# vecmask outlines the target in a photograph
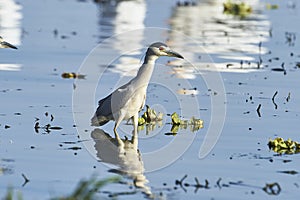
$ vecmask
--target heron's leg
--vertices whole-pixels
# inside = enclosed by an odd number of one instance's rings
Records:
[[[120,139],[121,140],[118,133],[117,132],[117,128],[119,125],[116,121],[113,131],[114,129],[115,138],[118,142],[119,143],[120,143]]]
[[[132,139],[134,146],[135,149],[137,149],[138,145],[138,136],[137,132],[138,126],[138,114],[139,113],[135,114],[132,118],[134,128],[133,133]]]
[[[119,142],[117,143],[121,144],[121,140],[118,133],[117,134],[117,129],[120,124],[122,121],[124,117],[124,116],[121,112],[118,118],[119,119],[116,119],[115,125],[113,131],[114,129],[115,139]]]
[[[132,118],[134,128],[133,133],[133,135],[137,135],[138,125],[138,114],[139,113],[135,114]]]

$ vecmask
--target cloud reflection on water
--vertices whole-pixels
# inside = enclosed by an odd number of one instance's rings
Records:
[[[113,65],[110,69],[113,72],[128,76],[134,76],[139,66],[140,59],[137,58],[144,52],[140,51],[144,48],[143,42],[144,38],[144,30],[145,26],[144,21],[146,17],[146,2],[143,0],[137,0],[133,1],[119,1],[115,3],[109,2],[111,1],[99,3],[100,9],[100,18],[99,22],[100,28],[100,38],[103,39],[108,38],[114,35],[119,35],[114,42],[111,47],[118,52],[115,54],[120,56],[120,52],[123,52],[124,46],[128,47],[132,50],[126,55],[121,55],[122,56],[118,62]],[[122,33],[131,31],[130,37]]]
[[[186,56],[189,54],[190,61],[201,70],[210,70],[208,63],[202,61],[199,55],[204,54],[211,56],[217,69],[221,71],[236,72],[247,72],[257,69],[257,62],[259,62],[259,54],[265,54],[268,50],[263,47],[259,47],[259,43],[268,41],[270,27],[270,23],[266,16],[260,12],[260,1],[251,2],[255,12],[246,19],[240,19],[223,14],[223,6],[221,1],[214,1],[216,2],[200,3],[196,6],[184,6],[174,7],[170,22],[171,29],[170,36],[170,41],[174,43],[180,52],[185,52]],[[188,36],[199,42],[201,46],[193,44],[186,44],[186,36]],[[181,61],[180,65],[185,65],[184,61]],[[245,64],[241,65],[242,60]],[[226,64],[230,63],[230,67]]]
[[[257,69],[260,61],[260,55],[267,53],[269,49],[259,46],[260,43],[267,42],[270,36],[270,23],[266,16],[261,12],[263,4],[259,1],[247,1],[253,8],[254,12],[246,19],[240,19],[223,14],[223,6],[222,1],[202,1],[194,6],[178,6],[174,5],[169,19],[160,19],[169,22],[170,30],[165,35],[169,45],[175,48],[189,58],[189,63],[183,61],[176,61],[176,66],[180,65],[185,66],[180,69],[180,78],[195,79],[194,70],[190,68],[190,63],[202,70],[214,70],[232,72],[249,72]],[[120,1],[115,4],[107,3],[100,4],[100,37],[105,38],[132,30],[139,29],[140,31],[131,32],[132,35],[128,36],[124,34],[115,41],[112,47],[120,53],[125,46],[131,46],[132,51],[125,55],[121,55],[120,59],[113,64],[109,69],[113,72],[128,76],[134,76],[140,63],[142,51],[146,44],[143,43],[145,37],[150,37],[142,30],[146,28],[145,21],[158,13],[147,12],[146,2],[140,0],[136,1]],[[205,54],[209,56],[213,59],[215,67],[211,68],[209,67],[211,63],[200,57]],[[187,35],[198,43],[189,43],[186,39]],[[173,73],[178,74],[176,68]]]

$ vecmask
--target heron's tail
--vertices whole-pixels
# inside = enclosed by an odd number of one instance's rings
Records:
[[[99,118],[96,114],[95,112],[95,114],[92,118],[91,121],[91,125],[94,126],[101,126],[109,122],[110,120],[105,117],[100,116]]]

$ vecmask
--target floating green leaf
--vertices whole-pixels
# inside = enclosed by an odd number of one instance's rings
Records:
[[[161,121],[162,121],[163,117],[163,113],[159,113],[157,114],[155,110],[150,108],[147,104],[146,106],[146,110],[138,120],[138,125],[140,126],[146,124],[155,123]]]
[[[145,118],[141,117],[138,119],[138,126],[140,126],[146,123],[146,122]]]
[[[171,133],[173,133],[173,134],[178,132],[179,130],[179,125],[173,124],[171,128]]]
[[[183,129],[187,129],[187,127],[190,127],[190,129],[193,133],[201,128],[203,128],[203,120],[199,119],[197,119],[194,117],[193,117],[189,120],[181,120],[179,116],[175,111],[171,116],[172,120],[172,125],[171,132],[174,133],[178,132],[179,128]]]
[[[181,121],[181,120],[176,112],[174,112],[171,116],[173,126],[174,125],[180,125]]]
[[[203,126],[204,121],[200,119],[196,119],[195,117],[192,117],[190,121],[190,124],[199,126]]]
[[[298,142],[294,141],[289,138],[288,140],[284,140],[283,138],[279,137],[278,137],[273,140],[270,139],[268,143],[269,148],[275,152],[281,154],[292,154],[299,153],[300,151],[300,144]]]

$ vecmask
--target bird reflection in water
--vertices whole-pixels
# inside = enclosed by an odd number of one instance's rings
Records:
[[[102,162],[115,165],[118,168],[110,169],[109,172],[115,173],[132,180],[135,187],[139,189],[149,198],[154,198],[150,188],[146,184],[149,182],[144,174],[144,165],[142,159],[141,154],[138,148],[138,134],[133,134],[131,140],[127,139],[129,138],[121,139],[119,138],[121,137],[113,138],[107,133],[102,130],[97,128],[92,131],[91,136],[95,143],[94,147],[96,148],[97,156],[100,160]]]

